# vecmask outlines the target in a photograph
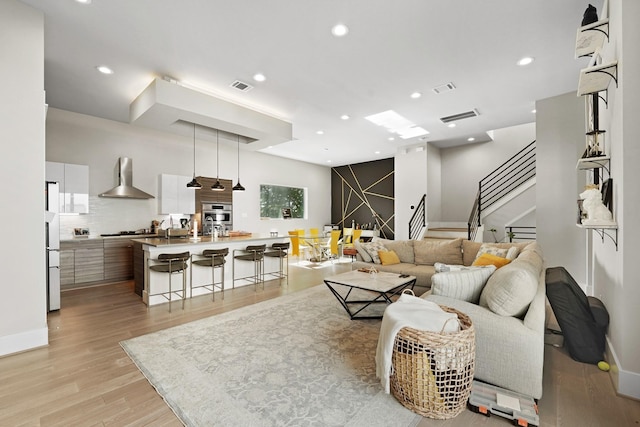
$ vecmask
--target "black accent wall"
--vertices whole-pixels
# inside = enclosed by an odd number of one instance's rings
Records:
[[[351,227],[352,221],[362,226],[377,224],[381,237],[388,239],[394,239],[394,158],[361,163],[332,168],[331,180],[332,190],[332,197],[331,216],[332,224],[342,227]]]

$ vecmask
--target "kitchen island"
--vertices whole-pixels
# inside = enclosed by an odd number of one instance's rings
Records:
[[[207,249],[214,249],[229,248],[229,253],[226,258],[224,277],[224,283],[225,289],[230,289],[234,286],[232,272],[233,254],[234,249],[243,249],[249,245],[258,245],[265,244],[268,249],[274,242],[287,242],[289,237],[253,234],[245,236],[221,237],[203,236],[196,239],[186,237],[174,238],[161,238],[157,237],[149,238],[132,239],[134,246],[134,279],[136,283],[136,293],[142,297],[144,304],[153,305],[168,301],[160,295],[148,296],[148,286],[152,285],[154,294],[160,292],[168,291],[169,285],[169,274],[149,271],[149,264],[162,253],[181,253],[187,251],[192,254],[200,254]],[[209,268],[197,267],[193,269],[193,285],[197,285],[211,282],[211,272]],[[237,262],[236,267],[236,276],[243,277],[252,275],[254,270],[253,264],[249,262]],[[276,272],[279,268],[279,259],[265,256],[265,274]],[[172,290],[181,288],[182,278],[180,274],[176,274],[172,279]],[[193,296],[209,293],[212,293],[205,288],[200,287],[193,290]],[[189,296],[190,270],[188,268],[186,273],[187,289],[187,297]],[[248,281],[237,281],[235,286],[253,285]],[[216,272],[216,282],[218,277],[219,272]]]

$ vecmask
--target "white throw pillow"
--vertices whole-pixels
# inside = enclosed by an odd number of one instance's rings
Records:
[[[512,246],[514,247],[509,248],[505,257],[506,258],[510,260],[514,260],[519,254],[520,252],[520,248],[516,246]]]
[[[432,276],[432,280],[431,291],[433,295],[440,295],[477,304],[483,289],[487,281],[496,270],[496,266],[490,265],[490,266],[438,273]]]
[[[372,258],[362,245],[364,245],[359,241],[361,240],[356,240],[354,243],[354,247],[365,263],[366,262],[373,262]]]
[[[382,264],[378,254],[378,251],[385,251],[387,250],[383,244],[379,242],[370,242],[368,243],[363,243],[362,246],[369,255],[373,261],[373,262],[377,264]]]
[[[506,248],[499,248],[494,246],[490,244],[482,244],[478,251],[475,259],[477,260],[482,254],[486,253],[504,258],[507,258],[507,255],[510,249]]]

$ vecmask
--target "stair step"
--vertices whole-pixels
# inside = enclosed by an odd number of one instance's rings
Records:
[[[468,238],[468,230],[465,228],[442,227],[438,228],[429,228],[425,234],[425,239],[443,239]]]

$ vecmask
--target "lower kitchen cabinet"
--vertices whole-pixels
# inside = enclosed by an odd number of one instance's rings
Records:
[[[75,248],[74,261],[75,272],[74,275],[76,285],[90,282],[101,281],[104,279],[104,252],[102,240],[97,239],[95,240],[88,240],[83,242]]]
[[[141,296],[144,288],[144,252],[142,243],[134,242],[133,247],[133,260],[134,290],[137,295]]]
[[[130,280],[134,278],[134,269],[133,242],[128,238],[113,237],[115,238],[66,240],[60,242],[60,262],[61,286],[62,290],[120,281]]]
[[[133,243],[130,239],[118,238],[108,238],[104,240],[104,281],[121,281],[133,279]]]
[[[61,289],[75,284],[75,252],[73,249],[69,249],[63,250],[61,244],[60,257],[60,277]]]

